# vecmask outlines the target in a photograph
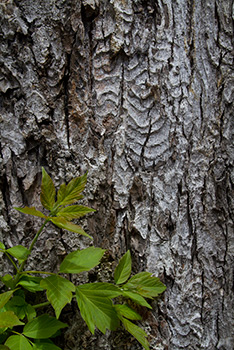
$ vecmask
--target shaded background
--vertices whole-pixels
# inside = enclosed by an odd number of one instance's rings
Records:
[[[146,269],[160,277],[168,288],[159,302],[154,304],[153,313],[145,314],[142,325],[150,335],[151,348],[156,350],[205,349],[233,350],[233,263],[234,247],[233,224],[233,138],[234,57],[233,30],[234,7],[232,0],[108,0],[2,0],[0,4],[1,20],[0,38],[1,142],[1,186],[0,207],[1,239],[7,245],[28,244],[41,221],[13,211],[12,206],[39,206],[41,166],[44,166],[58,185],[89,170],[85,203],[99,210],[81,222],[86,231],[94,237],[94,245],[109,249],[100,272],[97,268],[90,274],[82,275],[81,281],[92,281],[109,279],[115,266],[115,261],[128,249],[132,250],[134,273]],[[99,333],[91,336],[74,305],[66,308],[63,317],[73,325],[60,340],[65,349],[142,349],[130,336],[119,332],[104,336]],[[50,225],[39,241],[31,265],[41,269],[56,269],[66,254],[76,248],[84,248],[90,244],[89,240],[58,229]],[[7,269],[5,262],[1,261],[2,271]]]

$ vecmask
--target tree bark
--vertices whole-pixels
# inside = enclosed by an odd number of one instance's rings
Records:
[[[160,277],[168,288],[151,312],[145,315],[142,324],[150,335],[151,349],[190,350],[194,349],[215,350],[232,350],[234,342],[233,329],[233,261],[234,247],[233,224],[233,98],[234,94],[233,43],[234,4],[232,0],[52,0],[2,0],[0,4],[1,20],[0,42],[1,92],[1,239],[9,246],[16,244],[28,244],[39,223],[14,211],[13,206],[39,206],[40,172],[41,166],[45,167],[57,184],[89,171],[86,193],[87,203],[99,210],[82,222],[87,232],[93,236],[95,245],[108,249],[107,268],[102,272],[95,270],[92,275],[83,275],[82,280],[95,279],[103,280],[110,277],[116,261],[128,248],[132,252],[135,273],[145,269]],[[66,309],[63,317],[73,325],[64,335],[64,349],[141,349],[140,345],[127,335],[120,333],[104,336],[97,333],[92,337],[75,309]],[[46,269],[56,269],[66,253],[89,244],[88,240],[50,226],[39,242],[31,265]],[[6,264],[2,262],[2,270],[7,270]]]

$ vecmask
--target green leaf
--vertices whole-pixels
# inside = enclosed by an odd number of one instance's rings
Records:
[[[118,327],[119,321],[117,313],[109,297],[103,296],[99,293],[95,294],[95,289],[90,290],[90,288],[88,284],[84,285],[76,287],[76,296],[81,315],[88,327],[92,334],[94,334],[95,326],[105,335],[106,329],[114,330]]]
[[[6,311],[13,311],[17,316],[19,319],[23,319],[26,315],[26,312],[28,304],[26,302],[23,296],[15,295],[12,299],[8,301],[8,302],[5,306]]]
[[[29,304],[27,304],[26,308],[25,312],[26,310],[26,314],[28,321],[29,322],[35,318],[36,316],[36,312],[33,306]]]
[[[45,208],[51,211],[55,203],[55,195],[56,193],[55,188],[53,182],[51,178],[47,173],[43,167],[42,168],[42,177],[41,192],[40,199],[43,206]]]
[[[125,282],[129,277],[131,273],[131,255],[129,250],[128,250],[121,259],[118,265],[115,270],[114,275],[114,279],[116,284],[121,284]]]
[[[95,282],[97,283],[89,283],[81,285],[78,287],[76,287],[80,289],[78,290],[85,290],[86,297],[87,296],[91,296],[93,295],[103,297],[107,297],[110,299],[120,296],[122,293],[121,289],[114,285],[109,283]]]
[[[36,350],[62,350],[62,349],[55,345],[52,341],[48,339],[49,340],[36,340],[34,344],[33,345],[33,349]]]
[[[121,304],[118,304],[114,306],[118,314],[119,315],[127,318],[131,320],[141,320],[142,318],[138,313],[127,305],[125,304],[119,305]]]
[[[77,250],[67,255],[61,264],[60,268],[60,272],[63,273],[79,273],[84,271],[88,271],[97,265],[98,265],[101,259],[105,252],[106,251],[100,248],[91,247],[81,250]]]
[[[57,196],[57,202],[55,203],[60,204],[60,202],[64,199],[66,195],[66,191],[67,187],[66,184],[61,184],[58,191]]]
[[[67,220],[71,220],[79,218],[87,214],[87,213],[94,212],[95,210],[91,208],[85,206],[79,205],[72,205],[74,206],[69,206],[59,210],[60,211],[56,213],[57,216],[65,218]]]
[[[20,321],[16,315],[11,311],[7,311],[0,313],[0,328],[11,327],[19,325],[23,325],[24,323]]]
[[[1,277],[0,278],[0,279],[6,286],[7,287],[11,289],[14,289],[14,284],[13,277],[11,275],[7,274],[5,276]]]
[[[0,328],[0,344],[3,344],[5,342],[9,335],[9,331],[11,331],[6,327],[4,328]],[[8,347],[7,349],[9,349]],[[1,347],[0,349],[1,350]]]
[[[26,259],[30,253],[28,249],[25,247],[21,245],[16,245],[18,246],[15,246],[6,250],[7,254],[8,253],[12,256],[21,261]]]
[[[10,350],[10,348],[4,345],[0,345],[0,350]]]
[[[5,246],[1,241],[0,244],[0,249],[5,250]]]
[[[47,297],[49,301],[55,310],[56,316],[58,319],[61,312],[61,311],[66,304],[71,302],[72,296],[72,292],[75,292],[75,288],[74,284],[70,282],[70,281],[62,277],[55,275],[53,275],[41,280],[41,285],[42,287],[47,290]]]
[[[126,330],[136,338],[139,342],[146,350],[150,350],[148,342],[146,338],[147,336],[146,332],[138,326],[128,320],[124,318],[121,319],[121,320]]]
[[[44,218],[46,219],[47,217],[41,212],[35,209],[37,208],[34,207],[27,207],[27,206],[22,208],[20,207],[15,207],[13,208],[20,212],[26,214],[35,216],[39,217]]]
[[[25,275],[21,277],[19,282],[18,282],[17,286],[20,285],[24,288],[28,290],[29,291],[35,293],[33,292],[43,291],[43,289],[40,285],[40,283],[42,279],[41,277],[36,277],[28,275]]]
[[[31,350],[33,349],[31,345],[27,339],[22,335],[12,335],[14,336],[10,336],[4,344],[10,348],[10,350]]]
[[[93,238],[85,232],[81,227],[70,222],[61,217],[51,217],[50,220],[51,221],[58,227],[73,232],[89,237],[91,239]]]
[[[28,337],[36,339],[46,339],[54,335],[59,329],[67,327],[67,324],[64,323],[58,320],[57,319],[46,314],[43,314],[26,324],[23,330],[23,334]]]
[[[10,291],[8,291],[1,294],[0,295],[0,309],[6,304],[11,297],[14,292],[14,290]]]
[[[148,272],[141,272],[132,277],[124,286],[124,288],[135,291],[144,297],[149,298],[157,297],[159,294],[165,291],[166,287],[157,277],[152,277],[152,274]]]
[[[137,304],[142,305],[140,306],[144,306],[148,308],[152,309],[152,308],[142,296],[135,292],[131,291],[125,291],[127,290],[123,291],[123,296],[127,298],[129,298]]]
[[[87,180],[87,173],[82,176],[78,177],[77,177],[71,180],[68,184],[69,185],[62,184],[59,189],[58,193],[58,197],[57,204],[64,206],[76,202],[80,199],[81,199],[80,193],[84,190]]]

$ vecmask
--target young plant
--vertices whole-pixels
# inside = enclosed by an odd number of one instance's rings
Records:
[[[43,206],[49,213],[45,214],[33,207],[14,208],[22,213],[40,217],[43,222],[28,248],[22,245],[18,245],[7,249],[4,244],[0,242],[0,251],[6,255],[15,270],[14,276],[9,274],[0,277],[5,288],[0,295],[0,345],[0,350],[62,350],[50,340],[62,329],[69,326],[59,320],[62,309],[75,297],[81,315],[93,335],[96,327],[105,335],[106,329],[115,330],[121,325],[141,343],[145,350],[150,350],[145,331],[132,321],[141,320],[141,316],[129,304],[137,304],[151,309],[150,305],[146,299],[151,299],[163,292],[166,288],[160,280],[148,272],[142,272],[130,277],[132,271],[130,250],[126,252],[119,262],[114,272],[114,283],[87,283],[76,286],[62,274],[78,274],[84,271],[88,271],[98,265],[106,250],[92,246],[82,250],[76,250],[67,255],[61,264],[58,273],[43,271],[31,271],[26,268],[29,257],[41,233],[47,224],[51,223],[60,228],[86,236],[92,239],[81,227],[70,221],[79,218],[94,210],[86,206],[74,204],[83,197],[81,194],[85,187],[87,179],[87,174],[73,179],[67,184],[62,184],[58,190],[57,194],[52,180],[43,167],[40,199]],[[38,315],[36,310],[50,305],[54,308],[55,318],[46,313]],[[41,293],[46,290],[46,300],[39,304],[35,304],[31,301],[35,299],[35,293]]]

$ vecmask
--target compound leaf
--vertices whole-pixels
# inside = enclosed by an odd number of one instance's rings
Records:
[[[20,321],[16,315],[15,315],[13,311],[6,311],[1,313],[0,314],[0,328],[11,327],[21,325],[25,324],[24,323]]]
[[[17,207],[15,207],[13,208],[22,213],[31,215],[43,218],[48,218],[45,215],[34,207],[27,207],[27,206],[23,208]]]
[[[114,330],[118,327],[119,323],[119,319],[116,311],[109,297],[103,296],[99,293],[95,294],[95,289],[90,290],[90,288],[88,284],[84,285],[76,287],[76,295],[77,301],[81,314],[82,318],[83,318],[92,334],[94,334],[95,326],[105,335],[106,329]]]
[[[40,197],[41,203],[45,209],[52,210],[53,207],[55,203],[55,193],[56,195],[55,187],[51,178],[47,173],[43,167],[42,168],[42,176],[41,193]]]
[[[58,193],[58,197],[57,204],[64,206],[75,202],[82,198],[80,194],[84,189],[87,181],[87,173],[83,175],[75,178],[70,181],[67,185],[63,184],[60,187]]]
[[[31,350],[33,349],[31,345],[27,339],[22,335],[13,335],[9,337],[5,343],[5,345],[9,347],[12,350]]]
[[[51,217],[50,220],[51,221],[58,227],[76,233],[83,235],[92,239],[92,237],[85,232],[81,227],[68,221],[62,217]]]
[[[61,311],[66,304],[71,302],[72,296],[72,292],[75,292],[75,287],[73,283],[66,279],[57,275],[53,275],[41,280],[41,286],[45,289],[47,290],[47,297],[49,301],[55,310],[56,316],[58,319],[61,312]]]
[[[87,214],[88,213],[95,211],[94,209],[84,206],[80,205],[72,205],[74,206],[69,206],[59,210],[60,211],[56,213],[57,216],[65,218],[67,220],[71,220],[79,218]]]
[[[114,279],[116,284],[121,284],[125,282],[129,277],[131,273],[131,255],[129,249],[120,260],[120,261],[115,270],[114,275]]]
[[[144,349],[149,350],[150,350],[149,345],[147,339],[146,340],[147,335],[143,329],[142,329],[138,326],[128,320],[124,318],[121,319],[121,320],[126,330],[135,337],[144,348]]]
[[[63,261],[60,266],[60,272],[63,273],[79,273],[84,271],[88,271],[97,265],[98,265],[101,259],[105,252],[106,251],[100,248],[91,247],[81,250],[77,250],[67,255]]]
[[[64,323],[58,320],[57,319],[46,314],[44,314],[32,320],[24,326],[23,333],[25,336],[36,339],[46,339],[54,335],[59,329],[67,327],[67,324]]]

